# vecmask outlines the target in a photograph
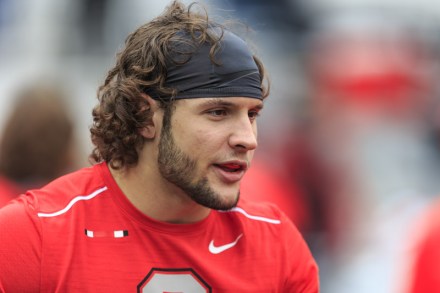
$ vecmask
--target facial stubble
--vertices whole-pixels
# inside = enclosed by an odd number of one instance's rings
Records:
[[[165,110],[163,121],[163,125],[159,143],[159,153],[158,160],[159,170],[162,176],[171,183],[177,186],[186,193],[187,196],[200,205],[217,210],[229,210],[237,205],[239,198],[239,190],[237,194],[235,201],[227,201],[222,199],[222,195],[212,189],[206,176],[204,176],[195,182],[193,182],[197,174],[197,161],[193,159],[187,154],[182,151],[176,144],[172,133],[171,118],[173,110],[170,108]]]

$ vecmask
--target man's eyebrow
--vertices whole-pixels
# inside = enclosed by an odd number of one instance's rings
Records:
[[[205,101],[200,105],[203,106],[208,106],[206,107],[213,106],[233,106],[234,104],[230,102],[225,99],[219,98],[212,98]]]
[[[229,101],[228,102],[228,98],[212,98],[208,100],[203,102],[201,105],[203,107],[221,106],[225,106],[232,107],[237,106],[236,104]],[[259,110],[263,109],[264,105],[262,102],[253,107]]]

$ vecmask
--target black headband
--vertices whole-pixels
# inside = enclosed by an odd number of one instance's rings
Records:
[[[211,44],[206,42],[197,47],[190,36],[188,35],[174,45],[171,61],[167,63],[167,75],[165,86],[177,89],[176,99],[212,97],[246,97],[262,99],[262,92],[260,74],[257,66],[249,49],[243,40],[231,32],[224,30],[219,49],[216,53],[214,59],[219,65],[214,64],[210,58]],[[160,97],[154,89],[147,89],[146,93],[155,99],[167,97]],[[212,29],[214,33],[221,33],[220,29]]]

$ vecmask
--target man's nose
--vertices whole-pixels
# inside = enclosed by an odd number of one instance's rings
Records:
[[[247,114],[245,118],[237,119],[236,123],[232,126],[230,138],[229,143],[232,148],[244,151],[254,150],[258,146],[257,137],[257,129],[255,124],[250,121]]]

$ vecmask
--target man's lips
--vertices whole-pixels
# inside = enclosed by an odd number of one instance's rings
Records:
[[[227,172],[235,172],[246,171],[248,167],[248,165],[246,162],[240,161],[228,161],[230,162],[226,162],[214,164],[217,167]]]
[[[225,162],[214,164],[214,165],[216,172],[224,183],[235,183],[241,180],[246,171],[248,167],[248,164],[244,161],[227,161],[229,162]]]

